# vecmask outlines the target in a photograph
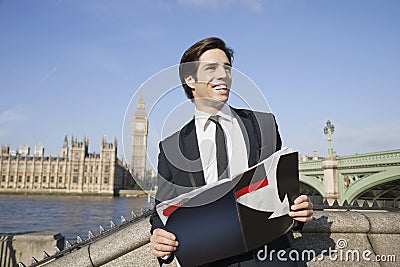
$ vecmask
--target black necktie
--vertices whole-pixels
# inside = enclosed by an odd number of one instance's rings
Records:
[[[227,168],[227,156],[225,139],[224,132],[219,122],[218,121],[218,117],[220,116],[212,116],[208,119],[216,124],[215,143],[216,141],[216,156],[217,162],[218,176],[218,180],[223,179],[228,177]]]

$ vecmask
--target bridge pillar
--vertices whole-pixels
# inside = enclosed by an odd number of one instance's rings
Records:
[[[339,200],[340,197],[338,185],[339,185],[338,180],[338,164],[336,159],[336,155],[331,156],[333,157],[328,157],[323,161],[324,181],[324,199],[328,201],[329,204],[332,204],[335,200]]]

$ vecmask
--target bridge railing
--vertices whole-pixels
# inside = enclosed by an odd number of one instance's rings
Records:
[[[400,165],[400,150],[390,150],[392,151],[387,151],[375,153],[371,153],[359,155],[344,156],[337,159],[338,163],[338,169],[349,168],[356,168],[370,166],[377,166],[396,165]]]
[[[322,170],[323,162],[323,160],[310,160],[308,161],[304,161],[299,163],[299,172],[309,171],[318,170]]]
[[[322,202],[314,202],[314,210],[352,210],[357,211],[355,210],[364,211],[372,210],[383,211],[392,211],[396,212],[400,211],[400,209],[397,201],[388,201],[384,200],[380,201],[378,200],[373,201],[365,200],[356,200],[350,203],[349,203],[345,199],[342,205],[336,199],[333,203],[329,204],[327,200],[323,200]]]

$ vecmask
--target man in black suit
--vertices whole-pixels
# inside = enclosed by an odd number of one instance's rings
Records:
[[[195,117],[179,131],[161,142],[158,163],[158,190],[156,196],[156,204],[175,197],[183,193],[227,177],[255,164],[266,158],[281,148],[281,141],[274,116],[270,113],[264,113],[241,109],[235,109],[225,104],[228,100],[232,81],[231,71],[233,52],[221,39],[213,37],[201,40],[186,50],[182,57],[179,70],[181,81],[187,96],[195,105]],[[150,237],[152,254],[158,257],[160,263],[170,263],[173,259],[173,253],[180,244],[175,235],[163,229],[163,224],[155,209],[150,219],[152,236]],[[313,206],[308,197],[303,194],[294,200],[289,216],[301,224],[312,220]],[[204,266],[236,266],[240,263],[244,266],[263,266],[269,263],[257,261],[256,256],[258,249],[247,253],[210,263]],[[290,247],[286,234],[268,244],[268,248],[277,249],[286,249]]]

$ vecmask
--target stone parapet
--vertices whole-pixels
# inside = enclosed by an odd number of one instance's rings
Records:
[[[22,262],[29,265],[32,261],[32,257],[39,259],[43,259],[43,250],[51,253],[55,251],[56,245],[60,250],[64,248],[65,238],[60,234],[55,234],[43,232],[32,232],[30,233],[0,233],[0,266],[17,266],[18,262]]]
[[[372,211],[356,211],[324,210],[315,212],[313,221],[304,225],[302,232],[289,233],[289,238],[293,249],[290,254],[286,254],[286,258],[292,257],[298,260],[298,266],[394,266],[400,262],[400,212]],[[132,224],[128,223],[118,231],[93,242],[79,249],[70,252],[47,264],[46,266],[104,266],[108,267],[133,266],[159,266],[156,258],[151,255],[149,245],[150,229],[149,218],[147,217]],[[168,266],[177,266],[174,262]]]
[[[305,224],[301,233],[294,233],[290,235],[292,247],[301,254],[316,253],[310,258],[300,258],[299,261],[304,266],[335,266],[339,267],[348,266],[398,266],[400,259],[400,212],[370,211],[315,211],[314,219],[312,222]]]

